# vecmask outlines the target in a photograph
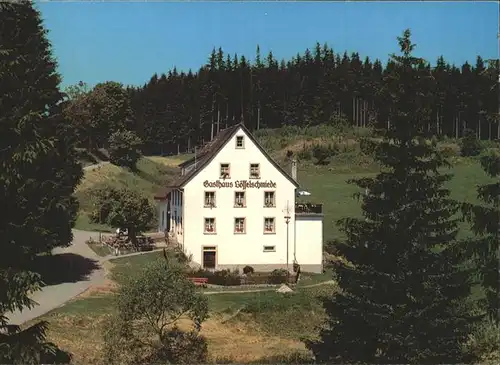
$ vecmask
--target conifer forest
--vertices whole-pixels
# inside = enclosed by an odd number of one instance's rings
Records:
[[[176,153],[178,148],[184,151],[211,138],[218,130],[235,123],[243,122],[252,130],[263,128],[275,128],[287,125],[303,127],[334,122],[340,118],[353,126],[371,126],[378,129],[384,129],[391,124],[390,115],[391,106],[387,101],[390,88],[385,87],[385,77],[395,65],[390,61],[384,66],[380,61],[361,56],[357,53],[336,53],[330,46],[317,44],[312,51],[307,49],[290,60],[277,60],[271,52],[266,56],[261,56],[258,45],[254,63],[243,56],[225,54],[222,49],[213,50],[207,63],[196,72],[178,72],[175,68],[166,74],[154,74],[144,86],[128,88],[134,123],[133,127],[145,144],[145,153],[158,154]],[[429,63],[422,63],[421,74],[427,76],[426,88],[419,91],[427,96],[432,106],[432,120],[428,122],[427,131],[433,135],[460,138],[468,128],[473,130],[480,139],[500,139],[498,79],[498,60],[484,60],[479,56],[474,64],[452,65],[440,56],[432,67]]]

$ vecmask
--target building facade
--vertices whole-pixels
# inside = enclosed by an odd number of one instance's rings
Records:
[[[278,268],[292,269],[294,261],[300,265],[302,271],[321,272],[323,257],[323,219],[321,205],[296,204],[296,194],[299,186],[295,178],[282,169],[264,150],[243,125],[239,124],[221,131],[212,142],[207,145],[193,158],[181,164],[179,177],[163,192],[156,197],[159,209],[159,229],[174,237],[187,253],[193,255],[193,261],[208,269],[242,268],[248,264],[258,271],[268,271]]]

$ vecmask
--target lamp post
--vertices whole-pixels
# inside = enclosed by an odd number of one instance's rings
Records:
[[[289,267],[289,223],[291,218],[290,214],[289,203],[287,200],[287,204],[286,207],[284,211],[285,215],[284,217],[286,225],[286,257],[287,277],[287,286],[289,283],[289,272],[290,274]]]

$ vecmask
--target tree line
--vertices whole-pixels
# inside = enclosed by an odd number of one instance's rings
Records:
[[[358,53],[335,53],[330,46],[317,43],[312,52],[308,49],[288,61],[278,61],[271,51],[264,59],[258,46],[254,63],[243,56],[226,54],[221,48],[213,50],[207,63],[196,72],[178,72],[176,68],[165,74],[154,74],[144,86],[124,88],[117,82],[100,83],[90,91],[83,82],[68,89],[69,102],[84,94],[86,99],[72,106],[75,120],[87,125],[80,139],[83,146],[105,147],[109,136],[116,128],[129,129],[141,137],[145,154],[167,154],[187,150],[212,139],[219,129],[242,122],[251,130],[263,128],[276,128],[287,125],[304,126],[333,123],[341,119],[353,126],[386,129],[392,124],[391,113],[395,106],[387,92],[386,77],[396,66],[391,58],[385,66],[378,60],[362,59]],[[484,60],[478,55],[474,66],[467,62],[460,66],[452,65],[441,56],[433,67],[426,61],[419,66],[419,73],[427,79],[418,92],[428,95],[432,106],[431,117],[423,128],[433,135],[459,138],[472,129],[479,139],[500,139],[498,78],[499,74],[499,59]]]

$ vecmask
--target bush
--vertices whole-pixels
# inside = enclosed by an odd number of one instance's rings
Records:
[[[479,361],[484,364],[500,364],[500,351],[499,347],[500,339],[500,326],[490,321],[489,321],[482,324],[469,338],[468,342],[465,344],[464,349],[465,353],[473,357],[472,361]]]
[[[320,165],[327,165],[329,162],[331,157],[337,154],[338,154],[338,147],[334,144],[330,144],[329,146],[321,145],[314,145],[312,152],[313,157],[316,159],[315,164]]]
[[[309,160],[313,159],[312,158],[312,153],[310,149],[305,146],[297,153],[297,155],[298,159],[302,161]]]
[[[248,265],[243,268],[243,273],[246,275],[254,273],[254,268],[250,266],[249,267]]]
[[[206,338],[194,331],[186,332],[182,331],[177,328],[174,328],[168,331],[162,340],[160,346],[157,347],[151,357],[146,361],[150,363],[160,363],[164,361],[168,361],[175,364],[206,363],[208,356],[208,348]]]
[[[268,278],[268,283],[271,284],[280,284],[287,283],[287,279],[289,275],[289,273],[284,269],[274,269],[270,274]]]
[[[212,280],[211,284],[229,286],[234,286],[241,285],[241,279],[238,272],[232,272],[229,270],[219,270],[221,271],[216,271],[213,273]],[[209,284],[210,282],[210,277],[209,279]]]
[[[440,150],[441,153],[444,158],[450,158],[456,156],[457,154],[454,148],[450,146],[443,146]]]
[[[467,129],[464,134],[464,137],[460,141],[460,147],[461,155],[465,157],[470,157],[479,155],[481,153],[483,148],[481,142],[477,139],[474,131],[470,129]]]
[[[235,271],[231,272],[230,270],[224,270],[214,271],[214,272],[202,269],[197,270],[189,272],[188,275],[190,277],[203,277],[208,279],[208,284],[216,285],[229,286],[237,286],[241,285],[241,280],[239,272]]]

